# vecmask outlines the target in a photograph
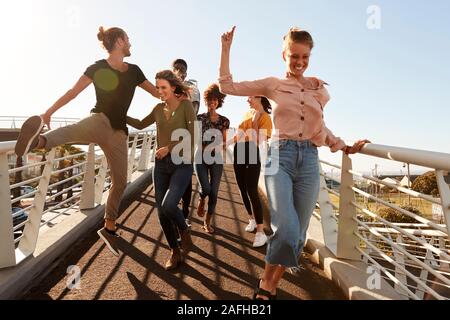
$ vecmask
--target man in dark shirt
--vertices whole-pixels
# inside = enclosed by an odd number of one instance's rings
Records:
[[[41,116],[33,116],[24,123],[17,141],[15,151],[18,157],[25,155],[31,150],[41,148],[49,150],[59,145],[69,143],[96,143],[101,147],[108,161],[111,173],[112,185],[108,198],[105,213],[105,226],[97,232],[113,254],[118,256],[116,226],[115,222],[118,217],[120,201],[127,183],[128,147],[128,132],[126,124],[126,116],[134,95],[137,85],[155,97],[159,98],[158,92],[154,85],[148,81],[138,66],[124,62],[124,58],[131,56],[129,38],[125,31],[119,28],[111,28],[106,30],[101,26],[98,35],[98,39],[109,54],[107,59],[98,61],[87,69],[75,85]],[[93,82],[95,88],[97,103],[90,116],[73,125],[50,131],[46,134],[40,135],[45,123],[50,130],[51,116],[57,111],[75,98]]]

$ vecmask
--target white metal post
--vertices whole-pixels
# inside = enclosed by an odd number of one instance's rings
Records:
[[[442,170],[436,170],[436,175],[438,188],[442,203],[442,207],[448,232],[449,235],[450,233],[450,190],[449,186],[446,182],[444,176],[448,175],[449,173]]]
[[[391,245],[394,255],[395,261],[403,267],[405,267],[405,258],[403,254],[394,246]],[[407,283],[407,277],[402,270],[402,269],[397,266],[395,266],[395,277],[399,280],[401,284],[406,285]],[[407,295],[407,293],[402,287],[399,283],[396,283],[394,287],[397,292]],[[396,243],[400,245],[404,244],[403,243],[403,239],[401,234],[399,234],[396,239]],[[391,235],[389,234],[388,233],[389,239],[393,240]]]
[[[157,146],[157,139],[156,135],[152,134],[151,136],[150,149],[151,149],[150,156],[150,162],[155,162],[155,157]]]
[[[435,258],[432,252],[428,249],[427,248],[424,263],[436,270],[440,269],[438,264],[435,260]],[[415,293],[419,298],[419,299],[423,300],[426,292],[427,292],[426,288],[419,283]],[[424,283],[426,283],[429,277],[429,271],[425,269],[422,269],[420,273],[420,280]],[[423,235],[422,239],[430,244],[430,245],[434,246],[437,241],[436,237],[432,237],[429,241]]]
[[[84,210],[91,209],[95,207],[95,145],[90,143],[89,150],[87,156],[87,162],[85,172],[83,188],[80,201],[80,210]]]
[[[97,204],[101,204],[103,196],[104,187],[107,174],[108,165],[107,160],[105,156],[104,155],[101,159],[101,165],[99,169],[99,172],[95,180],[95,201]]]
[[[321,222],[325,244],[328,249],[336,255],[337,251],[337,222],[334,216],[333,209],[328,191],[326,182],[325,178],[323,174],[322,166],[320,166],[321,175],[320,182],[320,189],[318,198],[318,202],[320,207]]]
[[[0,154],[0,268],[10,267],[16,265],[13,225],[10,189],[8,160],[7,153],[5,152]]]
[[[352,169],[352,161],[348,155],[343,154],[341,179],[340,200],[338,232],[337,257],[340,258],[354,260],[361,260],[361,255],[357,249],[359,246],[359,239],[355,234],[358,230],[358,224],[353,219],[357,217],[356,208],[351,204],[356,200],[352,189],[354,181],[353,180],[353,176],[350,172]]]
[[[127,182],[129,183],[131,182],[134,166],[136,154],[136,150],[137,146],[138,135],[136,134],[132,145],[131,150],[128,161],[128,169]]]
[[[151,144],[150,139],[151,139],[150,134],[146,133],[144,135],[143,144],[141,147],[141,151],[138,168],[138,171],[144,171],[148,170],[148,166],[150,153],[150,148]]]
[[[48,153],[47,159],[38,188],[38,191],[34,197],[33,206],[29,213],[29,221],[25,226],[23,233],[23,238],[20,240],[17,252],[17,263],[19,263],[27,257],[33,254],[35,250],[41,224],[42,215],[47,197],[48,187],[50,182],[56,151],[56,147]]]

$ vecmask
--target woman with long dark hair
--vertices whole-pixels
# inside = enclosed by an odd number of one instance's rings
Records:
[[[127,123],[140,130],[156,122],[157,128],[157,149],[153,180],[155,188],[156,202],[160,223],[171,250],[171,255],[165,266],[166,270],[176,269],[183,260],[184,256],[191,250],[192,244],[191,234],[182,211],[178,208],[178,204],[192,178],[193,166],[195,114],[191,102],[187,99],[189,90],[171,70],[160,71],[156,76],[156,86],[162,102],[157,105],[148,116],[141,121],[127,116]],[[178,130],[184,131],[183,141],[172,141],[172,134]],[[179,154],[174,151],[185,141],[189,141],[188,149],[182,148]],[[177,239],[179,234],[181,238],[181,249]]]
[[[235,138],[236,143],[234,150],[234,169],[236,178],[244,204],[249,216],[249,223],[245,229],[248,233],[256,231],[253,247],[261,247],[265,245],[268,239],[264,231],[263,214],[261,201],[258,190],[258,184],[260,176],[261,167],[261,163],[259,151],[259,146],[270,138],[272,131],[272,122],[269,114],[271,113],[271,105],[267,98],[260,96],[252,96],[248,98],[250,109],[245,115],[239,127],[237,135]]]

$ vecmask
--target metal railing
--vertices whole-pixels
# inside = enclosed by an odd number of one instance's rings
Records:
[[[383,181],[377,178],[353,170],[350,156],[343,155],[342,166],[322,161],[321,166],[341,170],[340,180],[321,172],[321,189],[317,205],[318,209],[314,215],[322,224],[325,244],[338,258],[362,261],[379,272],[380,276],[393,286],[398,293],[414,300],[425,299],[434,299],[445,300],[450,299],[450,237],[450,190],[445,178],[450,170],[450,154],[432,152],[370,144],[360,152],[364,155],[426,167],[435,171],[439,194],[439,198],[417,192],[395,183]],[[433,221],[432,217],[418,212],[411,207],[385,199],[378,193],[374,195],[361,187],[362,181],[377,186],[382,186],[420,202],[441,206],[445,221]],[[387,210],[411,220],[407,223],[397,223],[388,215],[382,214]],[[341,186],[338,190],[329,186],[331,181],[335,181]]]
[[[22,116],[0,116],[0,128],[7,129],[15,129],[19,130],[22,126],[24,122],[28,119],[28,117]],[[52,117],[51,124],[52,129],[53,129],[66,126],[77,122],[81,119],[75,118],[70,118]]]
[[[106,157],[101,153],[101,149],[93,144],[89,145],[89,150],[85,152],[79,149],[58,147],[47,153],[41,153],[42,160],[12,168],[8,160],[13,153],[15,142],[2,142],[0,146],[0,268],[15,266],[34,253],[38,239],[39,231],[46,226],[53,226],[55,222],[74,211],[92,209],[102,202],[103,195],[109,188],[110,180]],[[128,182],[131,182],[133,173],[148,170],[155,154],[156,136],[155,130],[130,132],[130,136],[134,137],[129,145]],[[27,189],[22,193],[22,187]],[[16,179],[19,174],[21,179]]]
[[[321,168],[321,187],[314,216],[322,223],[324,243],[337,258],[362,261],[379,271],[381,276],[400,294],[412,299],[449,299],[450,295],[444,292],[450,288],[450,226],[450,190],[445,178],[450,170],[450,154],[439,153],[369,144],[360,153],[369,156],[431,168],[435,172],[440,197],[434,197],[354,170],[350,156],[343,155],[341,166],[321,160],[321,166],[340,170],[340,179],[328,175]],[[57,155],[57,150],[53,149],[44,159],[16,168],[8,168],[8,157],[13,151],[15,142],[0,143],[0,268],[14,266],[34,253],[40,229],[74,210],[80,210],[92,208],[99,204],[110,184],[106,159],[99,148],[91,144],[88,151]],[[149,170],[149,162],[154,161],[156,140],[155,130],[133,132],[130,140],[127,179],[131,181],[133,172]],[[413,198],[442,207],[445,223],[441,222],[385,199],[379,194],[373,194],[361,187],[361,181],[386,187]],[[394,222],[380,213],[378,208],[387,208],[411,219],[408,223]],[[40,174],[28,177],[20,182],[13,182],[11,177],[33,168],[40,168]],[[37,183],[37,189],[12,199],[11,191],[24,186]],[[13,220],[26,213],[26,219],[13,226]],[[12,208],[20,203],[20,209],[12,213]],[[330,181],[338,183],[340,188],[334,188]]]

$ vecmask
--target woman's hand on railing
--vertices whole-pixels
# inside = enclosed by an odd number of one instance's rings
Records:
[[[346,146],[341,150],[346,154],[353,154],[357,153],[363,148],[365,144],[370,143],[372,142],[368,140],[360,140],[356,142],[355,143],[353,146]]]

